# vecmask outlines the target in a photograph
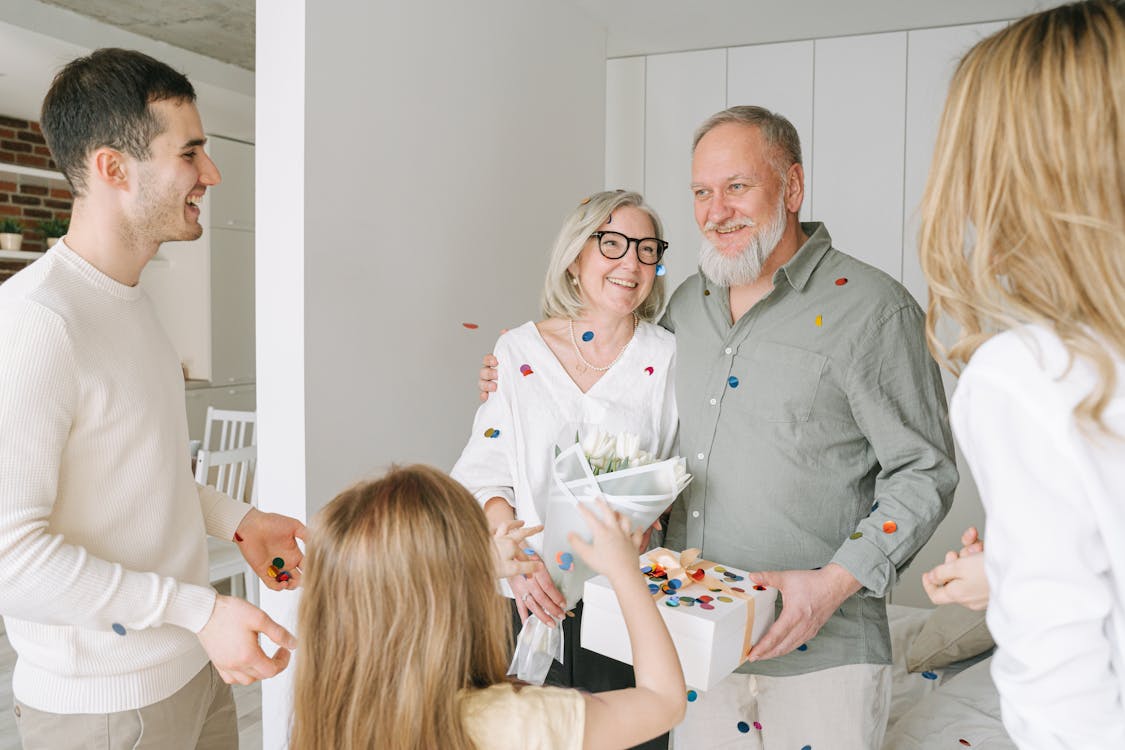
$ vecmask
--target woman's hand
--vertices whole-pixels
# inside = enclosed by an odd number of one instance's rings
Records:
[[[564,617],[566,600],[553,583],[545,566],[533,553],[527,556],[536,567],[533,573],[512,576],[507,579],[515,598],[521,621],[526,621],[529,613],[534,615],[542,622],[551,627]]]
[[[961,539],[963,546],[960,552],[948,551],[944,563],[923,574],[922,581],[926,593],[934,604],[956,603],[976,611],[985,610],[989,600],[990,590],[984,567],[983,544],[975,527],[970,527],[963,534]]]

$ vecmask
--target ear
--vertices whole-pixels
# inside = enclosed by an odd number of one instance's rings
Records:
[[[803,202],[804,192],[804,177],[803,166],[798,163],[794,163],[788,168],[787,173],[785,201],[786,209],[792,213],[798,213]]]
[[[100,147],[93,152],[88,160],[88,174],[91,181],[103,184],[113,189],[127,190],[130,186],[131,169],[133,160],[129,159],[125,154],[109,147]]]

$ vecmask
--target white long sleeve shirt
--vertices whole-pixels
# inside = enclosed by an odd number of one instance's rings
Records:
[[[209,587],[205,531],[229,539],[249,506],[195,484],[190,473],[183,383],[179,360],[142,289],[114,282],[61,243],[0,287],[0,610],[17,657],[13,680],[15,698],[34,708],[57,713],[105,713],[147,706],[173,694],[205,665],[208,659],[195,634],[210,618],[216,593]]]
[[[622,357],[585,394],[580,391],[531,321],[499,337],[493,352],[498,360],[496,392],[478,409],[469,439],[451,475],[467,487],[483,506],[491,497],[504,497],[515,510],[516,516],[530,526],[543,523],[552,476],[555,445],[564,448],[573,443],[578,427],[598,426],[609,433],[632,433],[640,436],[640,449],[664,459],[672,454],[678,425],[673,379],[675,344],[673,335],[657,325],[641,323]]]
[[[952,424],[981,493],[987,516],[985,540],[986,570],[992,592],[986,620],[998,646],[991,671],[1000,694],[1003,721],[1011,737],[1022,750],[1119,750],[1125,747],[1125,413],[1125,363],[1118,361],[1116,390],[1104,419],[1120,438],[1081,432],[1072,411],[1097,380],[1090,363],[1078,359],[1067,372],[1068,356],[1057,336],[1042,327],[1027,326],[993,337],[975,352],[960,379],[952,404]]]

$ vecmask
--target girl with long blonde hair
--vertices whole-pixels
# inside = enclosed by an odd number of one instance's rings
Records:
[[[927,574],[927,588],[936,599],[982,605],[967,592],[990,591],[987,621],[999,647],[991,670],[1000,693],[1004,724],[1020,748],[1125,748],[1125,274],[1125,4],[1108,0],[1063,5],[1025,18],[977,44],[962,60],[951,83],[922,210],[921,263],[931,288],[926,332],[934,355],[961,377],[950,409],[953,427],[979,488],[987,514],[988,542],[981,557],[975,533],[966,537],[966,552]]]
[[[497,576],[509,572],[498,567],[485,514],[466,488],[436,469],[423,466],[394,468],[383,478],[354,485],[328,504],[311,525],[298,625],[303,644],[298,652],[292,746],[295,750],[349,750],[361,748],[467,750],[474,748],[622,748],[664,733],[682,717],[686,700],[682,673],[670,637],[638,571],[636,544],[627,523],[603,505],[600,517],[587,513],[593,543],[571,538],[574,550],[615,585],[632,639],[644,632],[645,648],[635,651],[637,688],[590,695],[572,689],[520,686],[506,679],[511,627],[507,602],[497,591]]]

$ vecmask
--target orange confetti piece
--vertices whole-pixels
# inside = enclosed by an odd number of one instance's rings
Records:
[[[897,531],[897,523],[894,521],[886,521],[882,527],[883,531],[888,534],[891,534]]]

